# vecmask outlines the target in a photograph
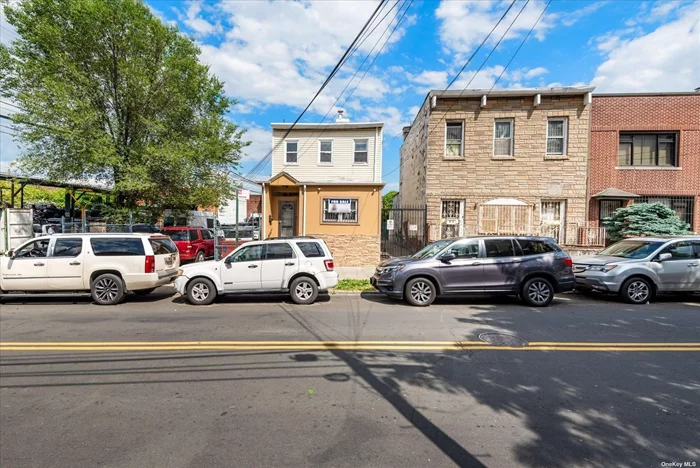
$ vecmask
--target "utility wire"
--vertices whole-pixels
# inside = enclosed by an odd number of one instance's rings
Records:
[[[286,138],[310,107],[327,85],[338,72],[347,57],[364,32],[375,17],[380,9],[385,4],[387,0],[381,0],[377,7],[362,28],[329,75],[311,100],[285,133],[280,142]],[[279,144],[270,150],[266,155],[249,173],[253,172],[266,163]]]

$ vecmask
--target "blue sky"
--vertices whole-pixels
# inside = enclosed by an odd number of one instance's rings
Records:
[[[376,6],[376,0],[295,2],[241,1],[151,1],[147,3],[158,16],[195,38],[202,49],[201,58],[226,85],[226,92],[240,102],[230,112],[230,119],[248,130],[245,138],[252,141],[241,163],[240,172],[246,174],[270,148],[270,122],[293,121],[314,94]],[[499,82],[497,88],[594,84],[600,92],[689,91],[700,85],[700,3],[689,2],[579,1],[553,1]],[[305,116],[304,122],[319,122],[330,109],[326,122],[331,120],[337,107],[342,105],[351,121],[373,120],[385,122],[383,171],[388,190],[398,186],[398,156],[401,127],[410,123],[429,89],[444,89],[512,2],[508,1],[414,1],[389,39],[390,33],[410,1],[400,1],[360,47]],[[543,0],[517,0],[509,14],[450,89],[490,88],[546,6]],[[21,151],[8,135],[0,132],[0,169],[4,169]],[[0,18],[0,40],[7,43],[15,32]],[[345,92],[340,94],[366,56],[372,54]],[[478,74],[473,75],[502,36],[503,40]],[[381,53],[360,83],[359,79],[381,48]],[[1,113],[11,113],[12,108],[0,105]],[[397,2],[390,0],[381,17]],[[260,175],[269,175],[269,164]]]

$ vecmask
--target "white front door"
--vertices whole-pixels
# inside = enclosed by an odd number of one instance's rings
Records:
[[[299,259],[296,257],[292,248],[287,242],[273,242],[265,245],[264,258],[262,262],[261,281],[263,289],[278,290],[288,287],[289,278],[299,269]]]
[[[238,292],[246,290],[257,290],[261,289],[261,265],[262,261],[263,245],[247,245],[243,246],[227,258],[222,265],[221,277],[223,286],[225,292]]]
[[[47,289],[47,263],[46,258],[49,242],[48,238],[29,242],[17,248],[14,252],[14,257],[10,258],[6,256],[2,257],[2,262],[0,268],[0,272],[2,289],[6,291],[41,291]]]
[[[83,266],[84,258],[83,239],[79,238],[58,238],[57,236],[46,260],[47,268],[48,286],[49,290],[77,291],[88,288],[83,279]]]

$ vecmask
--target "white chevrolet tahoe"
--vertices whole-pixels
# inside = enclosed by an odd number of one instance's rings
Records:
[[[169,237],[157,234],[129,234],[89,233],[85,234],[60,234],[35,238],[8,252],[0,258],[0,297],[11,297],[20,295],[37,294],[65,295],[90,292],[94,301],[102,305],[118,304],[129,291],[144,296],[159,286],[170,283],[177,275],[180,262],[177,248]]]
[[[338,277],[330,251],[321,238],[299,237],[249,242],[239,247],[222,260],[191,264],[182,267],[174,284],[177,291],[193,305],[204,305],[212,303],[217,295],[227,294],[274,293],[289,293],[293,301],[299,304],[310,304],[315,301],[320,291],[337,286]]]

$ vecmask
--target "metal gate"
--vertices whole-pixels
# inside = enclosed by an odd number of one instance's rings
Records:
[[[426,221],[427,207],[411,206],[405,207],[382,209],[381,249],[382,257],[394,257],[412,255],[427,244],[427,225]]]

